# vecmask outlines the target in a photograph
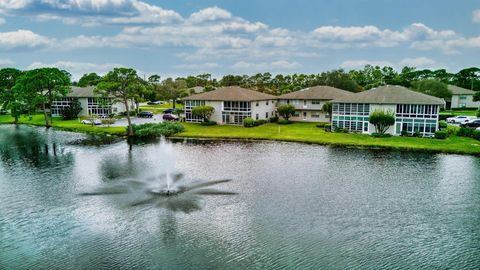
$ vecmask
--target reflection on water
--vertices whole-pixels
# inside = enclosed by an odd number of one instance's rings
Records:
[[[477,269],[480,262],[480,158],[455,155],[409,153],[390,151],[349,149],[292,143],[270,142],[177,142],[165,149],[160,142],[129,144],[123,141],[105,145],[81,145],[74,143],[88,136],[37,128],[0,126],[0,269],[140,269],[415,269]],[[200,196],[202,211],[171,211],[169,207],[147,207],[156,205],[148,203],[140,207],[121,208],[116,197],[127,193],[102,196],[77,196],[83,192],[117,187],[156,192],[164,190],[168,174],[172,185],[190,186],[199,179],[233,179],[218,186],[219,190],[239,192],[234,196]],[[182,181],[175,181],[177,172],[183,172]],[[183,204],[175,201],[174,206]]]

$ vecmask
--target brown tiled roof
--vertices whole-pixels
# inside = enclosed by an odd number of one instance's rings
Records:
[[[328,86],[315,86],[312,87],[293,92],[282,95],[277,98],[281,99],[285,99],[316,100],[330,100],[347,97],[354,94],[354,93],[340,89]]]
[[[217,101],[246,101],[269,100],[274,100],[278,97],[271,95],[267,94],[256,91],[243,88],[236,86],[231,86],[229,87],[224,87],[211,91],[193,95],[183,98],[185,100],[194,100]]]
[[[448,85],[448,90],[454,95],[472,95],[476,93],[476,92],[471,90],[460,87],[453,85]]]
[[[385,85],[387,86],[381,86],[367,91],[356,93],[348,97],[336,99],[331,102],[338,103],[359,103],[382,104],[419,104],[442,105],[444,104],[444,100],[436,97],[417,92],[401,86]]]

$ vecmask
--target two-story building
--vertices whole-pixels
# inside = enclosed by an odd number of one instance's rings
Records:
[[[460,87],[453,85],[448,85],[448,89],[452,94],[450,106],[451,109],[462,108],[480,108],[480,102],[476,101],[478,102],[473,101],[473,97],[476,92],[471,90]]]
[[[214,113],[210,119],[220,124],[225,124],[242,125],[244,118],[250,117],[256,120],[266,120],[275,115],[276,105],[276,97],[271,95],[235,86],[222,87],[212,91],[196,94],[183,98],[185,105],[184,110],[185,120],[188,122],[200,122],[203,120],[192,114],[192,109],[197,106],[202,106],[207,105],[214,108]]]
[[[367,91],[356,93],[348,97],[337,99],[332,101],[332,129],[340,128],[347,129],[351,132],[356,132],[370,134],[375,132],[375,127],[369,123],[369,115],[377,110],[382,110],[386,112],[391,112],[395,114],[395,123],[385,132],[394,135],[399,135],[404,131],[410,134],[418,132],[424,136],[432,136],[438,128],[438,117],[440,106],[444,106],[445,101],[441,99],[411,90],[401,86],[392,86],[388,85],[378,87]]]
[[[354,93],[329,86],[315,86],[312,87],[289,93],[279,96],[278,99],[279,104],[290,104],[295,106],[296,112],[290,119],[294,121],[317,122],[330,122],[330,115],[322,111],[322,106],[327,102],[333,100],[351,96]]]
[[[112,114],[118,114],[126,111],[124,104],[120,102],[114,102],[112,97],[105,98],[100,95],[94,93],[94,86],[82,87],[78,87],[72,86],[69,93],[63,97],[58,97],[54,99],[52,105],[51,110],[52,116],[61,116],[63,109],[71,105],[73,100],[77,100],[81,103],[82,110],[79,114],[79,116],[108,116]],[[134,109],[134,105],[132,101],[131,108]]]

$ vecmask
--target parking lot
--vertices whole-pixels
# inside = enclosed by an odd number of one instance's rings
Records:
[[[131,120],[132,124],[136,124],[153,123],[159,123],[163,122],[162,116],[164,115],[162,114],[153,114],[155,115],[151,118],[147,118],[131,117]],[[115,122],[116,123],[109,126],[125,126],[125,128],[128,124],[126,117],[121,119],[119,119]]]

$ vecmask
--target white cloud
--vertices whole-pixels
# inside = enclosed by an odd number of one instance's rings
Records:
[[[14,64],[15,62],[10,59],[0,59],[0,66],[6,66]]]
[[[204,71],[208,71],[209,69],[213,69],[221,67],[222,66],[217,63],[209,62],[205,63],[195,63],[183,64],[175,65],[174,68],[179,69],[193,70]]]
[[[436,62],[432,59],[425,57],[418,57],[416,58],[406,58],[402,59],[399,63],[399,66],[403,67],[404,66],[415,67],[420,68],[420,67],[424,68],[428,68],[433,66],[436,65]]]
[[[473,22],[480,23],[480,9],[473,11],[472,18]]]
[[[296,62],[289,62],[285,60],[279,60],[279,61],[254,63],[250,62],[240,61],[232,65],[232,67],[234,70],[254,72],[261,71],[277,71],[281,70],[282,71],[300,68],[302,66],[300,63]]]
[[[88,73],[94,72],[100,75],[104,75],[109,71],[116,67],[122,67],[123,65],[111,63],[107,63],[99,64],[87,62],[60,61],[56,61],[58,62],[52,63],[34,62],[27,67],[27,69],[32,69],[44,67],[55,67],[61,69],[66,70],[72,74],[72,80],[76,80],[80,79],[83,74]]]
[[[30,15],[34,18],[42,21],[49,20],[60,20],[68,24],[81,24],[89,26],[104,24],[163,24],[182,20],[182,17],[174,11],[166,9],[137,0],[44,0],[40,1],[28,0],[0,0],[0,12],[5,14],[16,15]]]
[[[362,68],[367,65],[378,66],[382,67],[385,66],[393,66],[395,65],[391,62],[387,61],[383,61],[359,60],[347,60],[343,62],[340,65],[341,68],[350,70],[351,69],[357,69]]]
[[[197,12],[192,13],[189,18],[190,23],[201,23],[209,21],[216,21],[230,19],[232,18],[232,14],[226,10],[219,8],[215,6],[216,7],[211,7],[203,9]]]
[[[46,46],[51,44],[54,40],[37,34],[29,30],[20,29],[20,30],[9,32],[0,32],[0,49],[5,49],[7,50],[21,48],[36,48]]]

